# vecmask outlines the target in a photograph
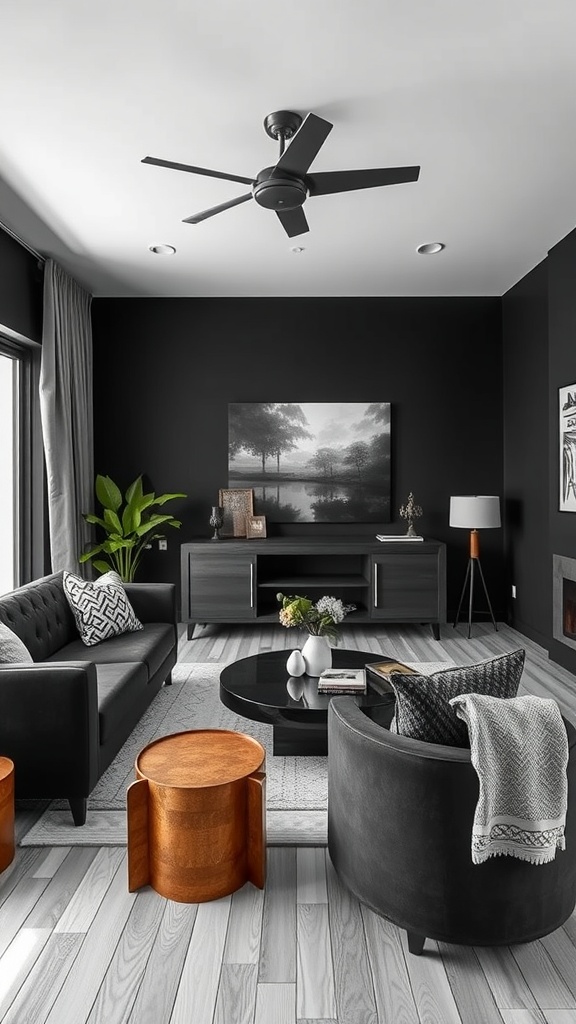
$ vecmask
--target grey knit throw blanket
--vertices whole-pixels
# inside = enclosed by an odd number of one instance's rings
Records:
[[[506,699],[471,693],[451,698],[450,703],[459,717],[468,725],[472,763],[479,777],[480,793],[473,821],[472,842],[472,861],[479,864],[496,855],[508,855],[539,865],[553,860],[557,849],[565,850],[564,832],[567,804],[567,780],[568,744],[566,731],[557,702],[530,695]]]

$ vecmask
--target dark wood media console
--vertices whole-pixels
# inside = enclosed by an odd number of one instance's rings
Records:
[[[368,538],[326,537],[314,539],[308,538],[280,537],[254,540],[240,539],[198,540],[181,545],[181,579],[182,619],[187,623],[190,640],[196,623],[258,623],[278,621],[277,592],[304,595],[314,600],[327,593],[357,607],[346,619],[346,624],[374,622],[429,623],[436,639],[440,638],[440,625],[446,622],[446,544],[435,540],[379,542]]]

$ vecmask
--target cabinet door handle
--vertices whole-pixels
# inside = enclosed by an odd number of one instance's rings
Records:
[[[378,569],[377,565],[374,565],[374,605],[376,609],[378,606]]]
[[[253,608],[254,606],[254,565],[252,562],[250,565],[250,607]]]

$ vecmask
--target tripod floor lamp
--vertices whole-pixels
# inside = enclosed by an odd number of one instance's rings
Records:
[[[475,573],[478,571],[495,631],[497,627],[480,562],[480,547],[478,530],[488,528],[497,528],[501,526],[499,496],[468,495],[470,496],[453,496],[450,500],[450,526],[468,529],[470,533],[469,559],[455,620],[454,628],[458,622],[468,583],[469,591],[468,639],[471,635]]]

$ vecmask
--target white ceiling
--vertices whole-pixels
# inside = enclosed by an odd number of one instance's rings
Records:
[[[96,295],[219,296],[328,296],[501,295],[544,257],[550,248],[576,226],[576,3],[572,0],[350,0],[207,0],[5,0],[0,11],[0,219],[31,245],[57,259]],[[181,219],[244,193],[247,186],[141,164],[146,154],[250,177],[277,160],[278,146],[263,132],[263,117],[278,108],[315,113],[335,124],[310,171],[420,164],[419,182],[307,199],[305,207],[310,233],[289,240],[274,213],[250,201],[193,227]],[[415,253],[420,242],[444,241],[445,251],[431,258]],[[170,242],[178,252],[169,258],[150,254],[149,245]]]

